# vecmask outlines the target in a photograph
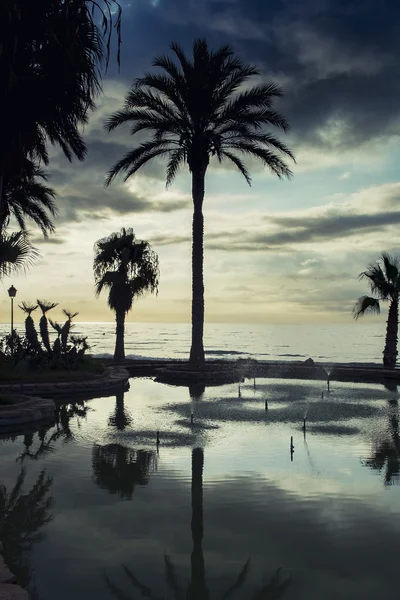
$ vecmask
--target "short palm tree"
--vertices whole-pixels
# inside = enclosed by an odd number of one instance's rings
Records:
[[[383,353],[383,361],[384,365],[390,368],[395,368],[397,357],[398,327],[399,311],[400,281],[400,257],[396,256],[392,256],[387,253],[383,252],[377,261],[372,262],[365,271],[358,276],[360,280],[367,280],[371,290],[374,296],[361,296],[356,302],[353,309],[353,315],[355,319],[367,313],[380,314],[380,305],[381,301],[389,303],[385,345]]]
[[[120,172],[125,174],[125,181],[155,157],[167,157],[166,184],[170,186],[182,164],[187,164],[192,178],[192,195],[194,208],[192,234],[192,334],[190,362],[193,366],[201,366],[204,362],[203,334],[204,324],[203,242],[204,231],[203,204],[205,192],[205,177],[211,158],[215,157],[220,162],[225,159],[234,165],[250,185],[251,177],[241,156],[256,158],[280,178],[291,176],[291,172],[281,156],[293,158],[291,151],[280,140],[264,129],[271,126],[286,132],[289,124],[273,107],[274,100],[282,95],[281,89],[273,83],[263,83],[240,92],[250,77],[261,74],[255,67],[243,64],[227,45],[211,52],[205,40],[195,40],[193,47],[193,60],[187,58],[179,45],[172,43],[171,48],[178,60],[177,64],[167,56],[155,58],[153,65],[162,69],[163,73],[147,73],[135,82],[126,97],[124,108],[110,116],[105,127],[110,131],[126,123],[130,124],[132,135],[145,131],[153,134],[149,140],[139,144],[111,168],[107,180],[108,185]]]
[[[52,219],[57,213],[57,209],[55,201],[55,193],[53,189],[46,185],[47,175],[39,166],[29,159],[24,159],[21,168],[7,172],[4,178],[2,209],[0,216],[0,229],[4,229],[9,225],[11,217],[14,217],[18,225],[22,231],[26,231],[26,223],[27,219],[34,221],[40,228],[45,238],[50,233],[54,231],[54,225]]]
[[[147,241],[137,240],[132,229],[122,228],[120,232],[114,233],[108,237],[98,240],[95,245],[95,254],[93,266],[95,281],[95,292],[98,297],[103,290],[108,288],[108,304],[111,310],[115,311],[116,317],[116,342],[114,356],[114,360],[124,360],[125,356],[124,340],[125,330],[125,320],[127,313],[131,310],[134,298],[139,297],[148,292],[153,293],[158,291],[159,276],[158,257]]]

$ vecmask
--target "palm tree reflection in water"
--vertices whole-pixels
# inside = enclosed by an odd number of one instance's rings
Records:
[[[13,489],[8,491],[4,485],[0,485],[0,536],[3,546],[3,554],[5,562],[16,577],[19,584],[24,588],[30,587],[31,595],[37,593],[32,588],[32,570],[29,563],[30,553],[33,544],[42,538],[41,529],[52,520],[53,516],[50,512],[53,504],[53,498],[50,493],[53,478],[46,476],[44,469],[39,474],[29,492],[23,491],[25,481],[26,471],[22,468]]]
[[[202,447],[195,447],[192,451],[191,505],[192,509],[191,528],[192,538],[191,571],[190,580],[185,593],[177,578],[174,566],[169,556],[164,555],[165,573],[166,583],[173,595],[174,600],[210,600],[210,593],[206,581],[206,573],[203,549],[204,530],[203,525],[203,483],[204,451]],[[282,599],[291,582],[289,578],[282,577],[279,568],[267,583],[250,594],[251,600],[277,600]],[[127,566],[123,565],[123,569],[132,587],[144,597],[154,600],[165,600],[156,594],[148,586],[143,584]],[[247,560],[235,580],[226,591],[218,597],[222,600],[227,600],[242,588],[246,580],[250,566],[250,560]],[[106,584],[112,596],[118,600],[134,600],[134,596],[126,593],[106,575]],[[189,392],[192,403],[192,409],[195,410],[194,402],[201,400],[206,387],[200,383],[189,387]]]
[[[384,470],[384,485],[400,484],[400,444],[399,421],[399,408],[397,399],[392,399],[389,401],[388,414],[388,428],[389,436],[385,439],[380,440],[375,446],[371,455],[366,459],[364,464],[372,469],[380,472]],[[397,391],[397,385],[396,390],[390,386],[384,386],[391,391]]]

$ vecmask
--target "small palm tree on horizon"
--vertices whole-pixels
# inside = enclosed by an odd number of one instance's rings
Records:
[[[125,173],[124,182],[147,163],[157,157],[167,157],[166,180],[167,187],[171,184],[183,164],[187,164],[192,178],[193,219],[192,226],[192,336],[189,362],[196,367],[202,366],[205,360],[203,343],[204,317],[203,247],[204,229],[203,204],[205,192],[205,177],[211,158],[215,156],[220,163],[225,159],[235,166],[250,185],[251,179],[248,169],[242,159],[243,155],[258,160],[280,179],[293,175],[281,156],[295,160],[292,152],[275,136],[265,131],[265,127],[275,127],[286,133],[289,128],[287,120],[273,108],[274,100],[282,96],[282,90],[275,83],[262,83],[240,92],[249,79],[260,74],[256,67],[242,63],[229,46],[222,46],[216,51],[210,50],[205,39],[196,39],[193,45],[193,59],[189,59],[178,44],[172,43],[171,48],[179,62],[175,63],[169,56],[156,57],[152,66],[162,68],[163,73],[147,73],[133,84],[127,95],[123,109],[114,113],[106,122],[106,130],[111,131],[123,124],[130,124],[132,136],[140,132],[152,133],[152,137],[129,152],[111,168],[108,174],[107,185],[120,173]]]
[[[124,338],[125,332],[125,319],[133,304],[133,299],[142,296],[146,293],[158,293],[159,275],[158,257],[147,241],[137,240],[133,230],[122,228],[120,232],[114,233],[108,237],[98,240],[95,245],[95,254],[93,266],[95,282],[95,293],[98,297],[104,289],[108,289],[108,306],[116,313],[116,342],[114,356],[114,360],[124,360],[125,356]]]
[[[392,256],[384,251],[377,260],[370,263],[366,271],[360,273],[359,280],[367,280],[374,297],[365,295],[358,298],[353,308],[353,316],[356,319],[365,314],[380,314],[381,302],[387,302],[389,303],[385,343],[383,354],[383,361],[384,365],[390,368],[395,368],[397,359],[398,328],[399,312],[400,282],[400,256]]]

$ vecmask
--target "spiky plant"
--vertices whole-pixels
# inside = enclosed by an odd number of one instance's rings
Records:
[[[87,336],[77,336],[71,335],[71,337],[70,338],[78,357],[82,357],[86,351],[90,349],[90,347],[88,343],[87,342]]]
[[[61,353],[61,338],[63,326],[59,323],[52,321],[49,317],[48,321],[53,329],[57,332],[57,337],[53,345],[53,353],[58,357]]]
[[[40,308],[42,312],[42,316],[39,323],[40,332],[43,344],[48,353],[51,354],[52,352],[49,335],[48,325],[48,321],[46,315],[47,312],[58,306],[58,303],[54,303],[44,300],[37,300],[37,303]]]
[[[61,335],[61,348],[63,353],[67,352],[68,341],[71,328],[72,324],[72,319],[76,317],[80,313],[76,312],[74,313],[66,309],[63,309],[63,313],[68,317],[62,328]]]
[[[35,326],[31,313],[38,308],[38,304],[30,304],[24,301],[23,301],[19,308],[28,315],[25,320],[25,332],[26,338],[32,348],[38,351],[41,347],[39,341],[37,332]]]

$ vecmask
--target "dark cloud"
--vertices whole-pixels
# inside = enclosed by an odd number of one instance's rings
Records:
[[[153,5],[147,2],[140,2],[125,10],[124,21],[125,41],[123,51],[121,79],[130,81],[151,65],[152,56],[167,52],[170,41],[176,38],[188,51],[194,36],[206,36],[212,45],[230,42],[244,59],[260,65],[267,74],[282,77],[287,96],[280,106],[287,114],[292,124],[293,134],[299,141],[335,147],[353,147],[372,138],[399,132],[400,83],[398,76],[398,59],[400,55],[400,4],[395,0],[320,0],[278,1],[246,0],[189,2],[185,0],[171,0]],[[339,121],[341,128],[340,134],[321,136],[321,129],[329,126],[336,127]]]
[[[47,238],[43,238],[45,237],[39,235],[35,235],[30,238],[31,242],[35,245],[42,245],[40,244],[49,245],[61,245],[67,242],[68,241],[64,238],[59,236],[58,234],[55,238],[55,236],[51,236]]]
[[[242,230],[214,232],[205,235],[205,248],[209,250],[259,252],[257,251],[275,251],[279,249],[287,251],[293,251],[292,246],[304,243],[322,242],[371,233],[384,232],[386,228],[400,224],[400,212],[396,211],[382,213],[370,214],[344,214],[336,213],[318,216],[311,216],[307,215],[296,217],[285,216],[277,217],[269,215],[264,218],[269,223],[277,226],[278,230],[271,232],[261,233]],[[161,245],[167,245],[187,243],[191,240],[190,236],[173,236],[161,235],[153,238],[153,243]]]

